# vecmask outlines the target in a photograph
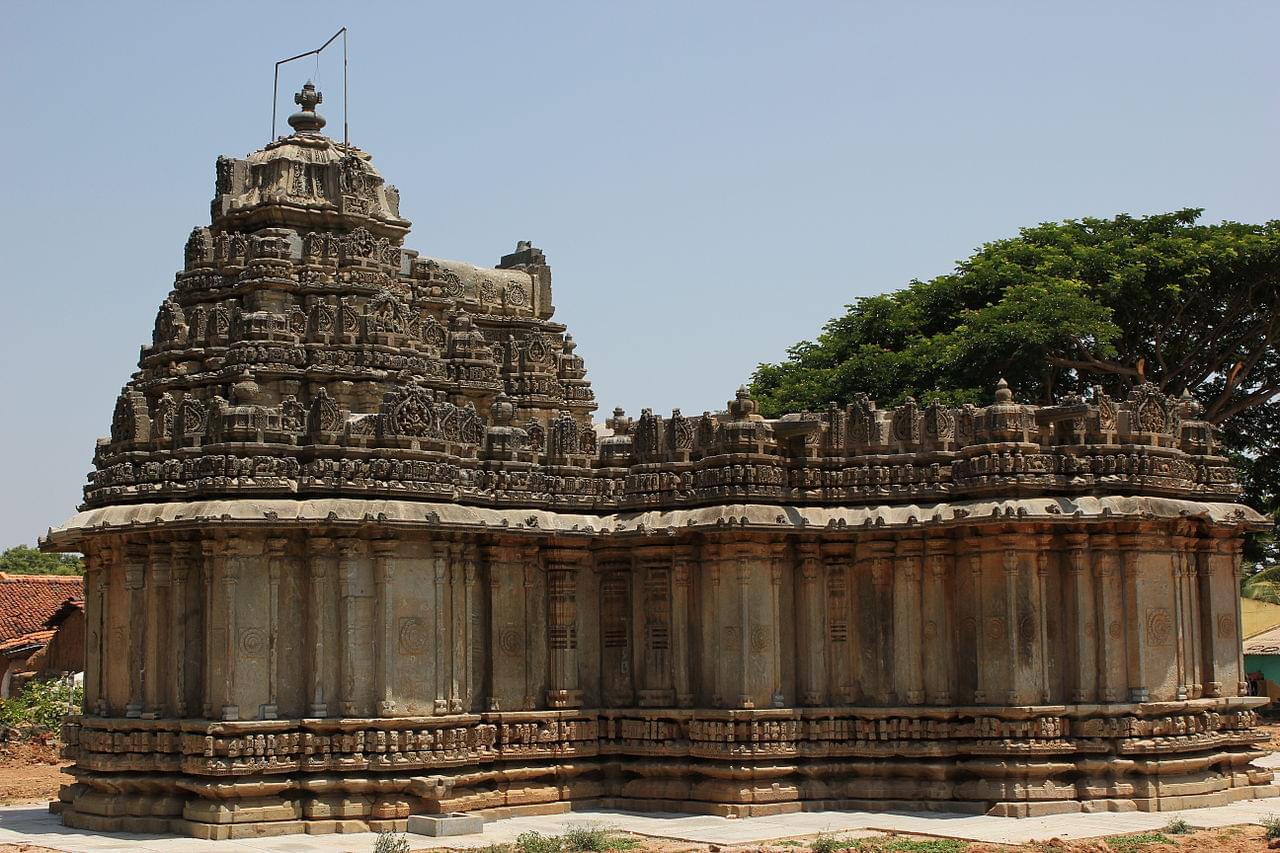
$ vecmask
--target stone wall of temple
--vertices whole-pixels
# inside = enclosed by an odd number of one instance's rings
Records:
[[[44,547],[86,553],[87,664],[84,712],[65,727],[74,780],[60,798],[67,824],[110,830],[175,831],[206,837],[402,828],[409,813],[477,809],[496,815],[590,804],[745,815],[814,808],[934,807],[1022,815],[1068,810],[1173,808],[1274,794],[1270,772],[1250,765],[1262,737],[1243,681],[1237,592],[1243,536],[1267,522],[1235,501],[1240,491],[1194,403],[1139,384],[1120,400],[1100,392],[1045,407],[1021,405],[1002,381],[990,406],[901,405],[885,411],[865,397],[846,407],[765,420],[744,390],[720,413],[614,416],[598,439],[585,367],[564,327],[552,321],[551,273],[543,252],[524,242],[493,269],[424,258],[402,245],[410,224],[366,153],[323,137],[315,92],[303,90],[292,134],[241,160],[219,159],[211,224],[192,233],[181,270],[97,451],[80,513],[45,537]]]

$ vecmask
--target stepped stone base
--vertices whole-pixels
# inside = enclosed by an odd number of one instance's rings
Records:
[[[60,792],[64,824],[97,831],[169,832],[213,839],[407,829],[410,816],[479,813],[488,819],[590,808],[699,813],[741,818],[820,810],[926,810],[1027,817],[1073,812],[1168,811],[1279,795],[1271,771],[1250,765],[1266,736],[1255,728],[1254,698],[1116,706],[1043,706],[1000,708],[771,709],[766,711],[615,710],[463,715],[427,718],[256,721],[234,723],[85,717],[67,727],[75,781]]]

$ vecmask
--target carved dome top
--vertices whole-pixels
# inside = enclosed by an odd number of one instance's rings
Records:
[[[322,97],[309,82],[294,98],[303,108],[288,118],[295,133],[276,140],[243,159],[219,158],[212,212],[213,228],[277,226],[306,229],[331,228],[353,221],[379,236],[401,243],[411,224],[399,214],[399,191],[387,184],[373,165],[371,156],[358,148],[333,141],[321,132],[326,120],[313,110]]]

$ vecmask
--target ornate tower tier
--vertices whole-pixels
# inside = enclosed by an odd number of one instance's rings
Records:
[[[366,153],[323,136],[319,92],[303,89],[291,134],[240,160],[218,159],[211,225],[193,230],[176,280],[98,449],[80,513],[45,537],[44,548],[85,552],[89,635],[84,712],[65,727],[74,783],[62,790],[62,817],[71,826],[215,837],[402,827],[411,813],[477,809],[508,815],[560,802],[747,816],[813,808],[947,807],[1020,815],[1084,809],[1166,809],[1274,794],[1270,772],[1252,766],[1260,736],[1242,672],[1237,588],[1242,537],[1266,522],[1239,504],[1231,470],[1193,405],[1140,385],[1123,401],[1099,393],[1051,407],[1020,406],[1001,382],[989,407],[906,404],[884,411],[866,398],[844,408],[764,420],[744,390],[721,413],[613,415],[598,444],[584,362],[552,311],[550,266],[528,242],[490,268],[424,257],[402,245],[410,224]]]

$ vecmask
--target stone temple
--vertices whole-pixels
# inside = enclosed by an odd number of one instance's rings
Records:
[[[1084,810],[1159,810],[1274,795],[1271,772],[1250,765],[1262,737],[1243,680],[1237,591],[1242,537],[1266,522],[1236,501],[1239,487],[1194,404],[1140,385],[1123,400],[1099,393],[1050,407],[1021,406],[1002,382],[987,407],[854,404],[765,420],[744,390],[720,413],[613,416],[599,439],[583,359],[553,313],[550,269],[542,251],[524,242],[492,268],[427,257],[403,246],[410,224],[367,153],[325,137],[315,88],[303,88],[292,133],[241,159],[218,159],[210,225],[193,230],[174,284],[96,451],[82,510],[42,543],[87,554],[88,651],[84,711],[65,726],[73,778],[56,805],[68,826],[222,837],[403,828],[409,815],[467,810],[504,815],[587,806],[752,816],[813,809],[931,808],[1025,815]]]

